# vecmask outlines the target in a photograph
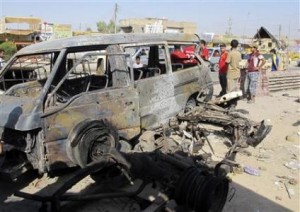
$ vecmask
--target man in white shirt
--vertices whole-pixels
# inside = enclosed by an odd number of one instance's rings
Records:
[[[136,56],[136,60],[134,64],[133,63],[133,68],[136,69],[143,68],[143,65],[140,61],[140,56]]]

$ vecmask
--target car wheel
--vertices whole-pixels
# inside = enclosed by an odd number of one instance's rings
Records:
[[[195,106],[196,108],[196,102],[195,98],[191,97],[190,97],[187,102],[185,107],[184,112],[188,112],[191,111]]]
[[[118,142],[118,137],[116,131],[110,127],[102,121],[98,120],[86,120],[79,124],[71,131],[69,136],[68,155],[71,160],[78,165],[82,167],[86,167],[90,163],[98,160],[110,151],[111,147],[116,147],[116,143]]]

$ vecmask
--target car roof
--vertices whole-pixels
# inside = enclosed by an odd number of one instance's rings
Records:
[[[108,45],[133,43],[142,42],[161,42],[165,41],[172,42],[191,42],[195,43],[199,42],[199,37],[195,34],[184,34],[182,33],[178,34],[174,33],[148,34],[145,33],[141,34],[137,34],[130,33],[126,34],[110,34],[83,36],[76,36],[68,38],[58,39],[40,42],[23,48],[19,51],[18,51],[17,55],[30,54],[46,52],[53,51],[58,51],[67,48],[77,47],[81,46],[102,45]]]

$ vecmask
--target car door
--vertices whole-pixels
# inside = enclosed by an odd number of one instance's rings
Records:
[[[46,106],[43,116],[45,132],[45,144],[48,151],[52,153],[47,157],[50,164],[60,161],[64,163],[70,163],[68,156],[65,153],[66,149],[66,145],[70,131],[77,125],[87,119],[94,120],[104,120],[119,133],[119,136],[128,140],[134,137],[140,133],[139,100],[138,92],[130,83],[129,73],[126,74],[126,60],[121,58],[120,52],[113,49],[108,53],[107,60],[109,61],[108,70],[111,74],[107,74],[110,78],[108,83],[102,80],[107,76],[101,76],[97,75],[96,67],[98,55],[92,54],[88,56],[83,56],[70,70],[69,76],[57,84],[58,89],[53,91],[57,97],[65,95],[64,99],[61,97],[55,102]],[[87,78],[89,83],[85,83]]]
[[[175,60],[175,61],[171,58],[172,75],[174,87],[174,94],[177,104],[181,106],[180,110],[184,109],[189,99],[196,100],[198,93],[208,86],[208,84],[211,80],[209,75],[208,68],[202,64],[200,64],[204,62],[199,58],[188,58],[188,57],[181,60]],[[183,49],[192,44],[178,43],[176,45],[182,49]],[[210,91],[209,91],[212,96],[211,89]],[[194,106],[196,103],[194,100]],[[171,54],[172,57],[172,51]]]
[[[165,54],[166,49],[164,44],[143,44],[142,48],[149,48],[147,66],[146,64],[142,70],[142,77],[134,82],[134,85],[137,90],[139,94],[139,102],[141,122],[141,128],[146,129],[151,129],[159,127],[162,124],[166,123],[169,119],[171,117],[178,113],[180,106],[176,102],[174,96],[174,88],[172,75],[170,69],[168,65],[168,61]]]

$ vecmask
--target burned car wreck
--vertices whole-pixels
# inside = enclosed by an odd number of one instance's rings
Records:
[[[15,55],[2,70],[0,74],[0,131],[1,140],[0,147],[0,175],[15,178],[27,170],[33,168],[44,174],[65,168],[80,166],[80,170],[51,196],[41,196],[17,192],[15,195],[43,202],[43,207],[50,201],[52,211],[60,211],[62,201],[79,201],[110,198],[129,198],[136,203],[138,210],[151,211],[177,210],[186,211],[221,211],[226,201],[229,183],[226,174],[237,164],[233,161],[240,146],[250,145],[257,146],[269,132],[272,126],[266,121],[257,123],[249,120],[229,106],[211,102],[213,87],[209,69],[196,52],[192,62],[174,63],[171,58],[172,45],[188,46],[195,45],[197,51],[199,42],[198,36],[182,34],[129,34],[119,34],[90,37],[78,37],[44,42],[24,48]],[[222,161],[213,161],[210,154],[200,152],[203,146],[208,145],[213,153],[213,147],[207,138],[207,130],[199,124],[204,122],[218,125],[225,136],[229,136],[233,144]],[[65,194],[69,189],[88,174],[98,183],[107,182],[112,185],[112,190],[105,190],[98,194],[80,196]],[[156,198],[154,202],[144,199],[140,196],[150,183],[157,188],[162,195]],[[134,70],[132,56],[142,48],[148,50],[143,60],[143,67]],[[138,185],[136,191],[126,190],[133,184]],[[175,206],[169,205],[171,199],[175,201]],[[109,183],[116,179],[119,184]],[[114,207],[111,211],[120,211]],[[135,180],[142,180],[139,185]]]
[[[4,151],[13,149],[13,153],[17,154],[23,164],[25,159],[29,165],[43,173],[62,168],[77,166],[83,167],[93,160],[92,156],[99,146],[97,140],[91,140],[89,144],[84,144],[80,141],[75,141],[79,134],[88,135],[90,131],[104,132],[105,139],[116,147],[118,137],[129,142],[140,134],[142,130],[153,129],[167,122],[169,118],[175,115],[189,105],[195,105],[196,99],[211,100],[213,88],[208,69],[197,55],[196,63],[184,65],[179,70],[177,64],[173,64],[170,57],[170,46],[176,44],[184,46],[199,44],[198,36],[192,35],[170,35],[166,34],[150,35],[144,34],[126,35],[111,35],[78,37],[39,43],[20,50],[1,71],[0,80],[0,89],[3,93],[0,97],[0,134]],[[147,64],[135,71],[131,66],[133,62],[130,52],[146,47],[150,50],[147,55]],[[1,169],[0,172],[15,170],[14,169]],[[16,168],[21,165],[16,160]],[[16,177],[19,173],[10,173]]]
[[[135,144],[130,147],[118,149],[109,145],[101,152],[94,153],[94,161],[78,171],[50,196],[44,196],[19,192],[14,193],[18,196],[42,202],[42,211],[47,211],[49,202],[51,211],[64,211],[65,205],[61,202],[79,201],[83,202],[105,199],[112,199],[120,205],[105,205],[105,203],[97,202],[106,211],[212,211],[222,211],[227,199],[229,191],[229,181],[226,175],[240,165],[233,160],[241,148],[239,144],[243,142],[254,147],[260,143],[271,130],[271,126],[268,120],[257,122],[251,121],[235,110],[222,108],[215,104],[207,103],[201,103],[187,112],[183,112],[170,119],[168,124],[154,130],[146,130],[135,140]],[[219,132],[230,138],[232,144],[222,160],[216,161],[212,159],[214,148],[207,137],[208,129],[202,126],[203,122],[220,126]],[[71,187],[87,176],[91,176],[99,187],[99,192],[93,193],[75,194],[67,192]],[[204,146],[208,146],[211,152],[202,151]],[[149,201],[149,194],[156,195]],[[122,202],[131,202],[130,206]]]

